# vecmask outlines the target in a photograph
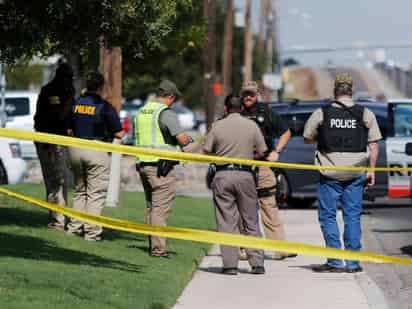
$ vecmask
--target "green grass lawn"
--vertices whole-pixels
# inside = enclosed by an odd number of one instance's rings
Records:
[[[89,309],[96,308],[148,308],[152,309],[171,308],[192,276],[197,266],[209,247],[207,244],[172,239],[168,241],[168,249],[173,253],[171,259],[149,258],[147,250],[148,242],[146,236],[121,232],[106,230],[105,241],[98,243],[85,241],[81,238],[67,236],[60,232],[46,229],[48,211],[35,206],[9,198],[0,194],[0,308],[8,309],[79,308]],[[171,215],[168,221],[169,226],[188,227],[213,230],[215,226],[211,201],[207,199],[177,198]],[[142,193],[126,193],[121,194],[121,206],[116,208],[106,208],[103,215],[135,221],[142,222],[145,204]],[[12,190],[40,198],[44,197],[43,185],[22,184],[8,187]]]

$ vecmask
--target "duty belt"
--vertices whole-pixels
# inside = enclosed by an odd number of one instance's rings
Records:
[[[158,166],[158,162],[138,162],[140,163],[136,163],[137,168],[138,166],[142,167],[149,166]]]
[[[216,165],[216,172],[221,171],[245,171],[253,173],[253,169],[249,166],[245,166],[236,164],[229,164],[225,165]]]

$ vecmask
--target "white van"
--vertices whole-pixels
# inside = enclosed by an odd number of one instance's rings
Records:
[[[25,130],[34,131],[34,115],[36,111],[36,106],[38,95],[38,93],[33,91],[7,91],[5,95],[5,106],[7,117],[6,128],[9,128]],[[22,153],[22,157],[26,159],[32,159],[37,158],[37,154],[35,148],[34,143],[30,141],[20,141],[20,145]]]

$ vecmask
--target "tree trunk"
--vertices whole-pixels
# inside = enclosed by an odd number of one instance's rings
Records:
[[[74,81],[75,95],[76,97],[80,96],[83,84],[83,83],[80,77],[81,75],[81,63],[80,56],[73,53],[68,56],[67,57],[68,61],[71,66],[72,67],[75,79]]]
[[[203,71],[204,77],[203,86],[204,100],[206,104],[205,108],[206,112],[206,118],[208,129],[213,122],[215,115],[215,98],[213,92],[213,84],[216,78],[216,37],[215,33],[216,23],[216,0],[203,0],[203,9],[204,17],[207,22],[207,36],[206,36],[203,48]]]
[[[103,75],[105,79],[105,86],[103,92],[103,98],[112,104],[119,113],[121,106],[121,98],[122,76],[121,49],[120,47],[107,48],[107,44],[103,41],[100,50],[100,70]]]
[[[223,66],[222,70],[223,76],[223,97],[227,96],[232,90],[232,61],[233,39],[233,0],[227,0],[226,5],[226,10],[225,25],[224,36],[223,59]]]

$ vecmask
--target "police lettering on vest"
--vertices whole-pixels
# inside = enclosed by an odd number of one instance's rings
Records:
[[[330,127],[333,128],[352,129],[356,129],[357,124],[357,120],[355,119],[342,119],[332,118],[334,119],[330,119]]]
[[[97,96],[91,95],[87,95],[79,98],[75,103],[72,108],[72,117],[74,136],[81,138],[88,139],[105,141],[109,141],[110,138],[105,125],[103,111],[105,102],[101,98]]]
[[[322,108],[323,116],[323,122],[318,131],[318,150],[326,153],[333,152],[366,152],[367,147],[368,129],[363,122],[364,107],[356,105],[351,107],[344,108],[340,108],[330,105]]]
[[[80,105],[76,105],[74,110],[74,114],[75,113],[87,115],[95,115],[96,111],[96,106]]]

